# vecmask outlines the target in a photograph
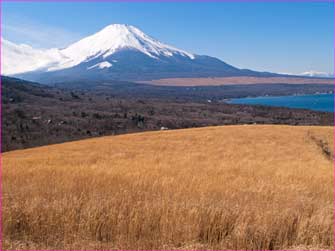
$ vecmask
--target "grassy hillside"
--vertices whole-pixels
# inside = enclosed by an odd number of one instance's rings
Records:
[[[5,153],[3,155],[3,249],[228,249],[333,249],[333,128],[327,127],[258,126],[228,126],[144,133],[98,138]]]

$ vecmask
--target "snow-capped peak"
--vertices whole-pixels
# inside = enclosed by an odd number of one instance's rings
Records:
[[[25,45],[18,45],[2,39],[3,58],[2,62],[4,62],[2,69],[2,74],[14,74],[37,70],[52,71],[69,68],[98,57],[103,57],[104,59],[122,49],[133,49],[141,52],[152,58],[157,59],[161,57],[170,57],[178,55],[192,59],[196,57],[192,54],[186,52],[160,42],[150,37],[134,26],[122,24],[113,24],[104,28],[98,32],[70,45],[64,49],[58,49],[36,50],[29,46]],[[106,64],[98,65],[106,69]],[[107,60],[102,60],[102,63]]]
[[[194,55],[162,43],[150,37],[134,26],[121,24],[113,24],[104,28],[98,32],[79,41],[60,51],[67,59],[62,62],[57,66],[52,68],[52,70],[67,68],[78,64],[86,60],[101,56],[105,58],[111,55],[121,49],[125,48],[129,48],[137,50],[153,58],[157,58],[160,56],[172,56],[177,54],[194,59]]]

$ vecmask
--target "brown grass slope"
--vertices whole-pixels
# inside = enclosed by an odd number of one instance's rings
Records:
[[[258,126],[228,126],[144,133],[98,138],[31,149],[14,151],[3,154],[3,249],[197,249],[333,249],[333,128],[327,127]]]
[[[251,77],[222,77],[200,78],[171,78],[159,79],[147,81],[139,81],[142,83],[164,86],[211,86],[232,85],[236,85],[265,84],[275,84],[279,83],[294,84],[326,84],[333,85],[335,79],[327,78],[315,78],[293,77]]]

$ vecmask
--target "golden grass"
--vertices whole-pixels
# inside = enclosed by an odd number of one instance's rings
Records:
[[[333,155],[333,128],[327,127],[258,126],[229,126],[145,133],[99,138],[12,152],[3,154],[3,249],[293,249],[333,249],[333,165],[331,159]]]
[[[317,79],[313,78],[291,77],[253,77],[244,76],[240,77],[220,77],[198,78],[169,78],[152,80],[144,81],[137,81],[140,83],[163,86],[215,86],[228,85],[261,84],[275,84],[279,83],[296,84],[328,84],[333,85],[333,79],[327,79],[321,78]]]

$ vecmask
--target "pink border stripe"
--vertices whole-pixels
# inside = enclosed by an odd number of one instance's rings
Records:
[[[2,58],[2,47],[1,45],[2,39],[0,39],[0,118],[1,116],[0,121],[0,250],[2,250],[3,241],[2,220],[2,196],[3,192],[2,191],[2,78],[2,74],[1,70],[2,70],[1,64]],[[2,38],[2,1],[0,0],[0,38]]]
[[[127,1],[121,0],[0,0],[0,36],[1,38],[2,24],[2,2],[10,3],[11,2],[72,2],[133,2],[175,2],[173,3],[182,2],[246,2],[303,2],[334,2],[334,0],[125,0]],[[0,109],[0,149],[0,251],[7,251],[2,249],[3,242],[2,215],[2,169],[3,165],[2,160],[2,90],[1,67],[2,51],[1,40],[0,43],[0,104],[1,102]],[[335,250],[335,162],[333,159],[334,174],[333,172],[334,177],[333,204],[333,223],[334,221],[333,230],[333,250]],[[333,148],[335,153],[335,101],[334,104],[334,114],[333,112],[334,119],[333,130],[334,144]],[[101,251],[99,250],[51,250],[54,251]],[[335,60],[335,16],[334,19],[334,58]],[[304,250],[271,250],[274,251],[306,251]],[[252,251],[250,250],[222,250],[225,251]],[[28,250],[31,251],[52,251],[50,250]],[[269,251],[267,250],[251,250],[254,251]],[[335,92],[335,77],[334,79],[334,94]],[[151,250],[154,251],[163,251],[161,250]],[[334,14],[335,12],[335,3],[334,5]],[[335,71],[335,62],[334,64],[334,73]],[[126,251],[134,251],[132,250],[123,250]],[[182,251],[189,251],[187,250],[179,250]],[[198,250],[201,251],[208,251],[206,250]]]
[[[333,248],[335,251],[335,160],[333,159],[334,170],[333,177],[334,188],[333,189],[333,208],[334,212],[333,217],[334,224],[333,231]],[[333,39],[333,43],[334,45],[333,50],[334,56],[333,54],[334,73],[335,71],[335,33],[335,16],[334,18],[334,24]],[[334,102],[334,110],[333,114],[334,118],[333,130],[334,144],[333,148],[334,154],[335,152],[335,100]],[[333,93],[335,93],[335,75],[334,78],[334,89]],[[334,12],[332,13],[335,13],[335,5],[333,2]]]
[[[139,249],[142,251],[320,251],[318,250],[313,250],[295,249],[291,249],[285,250],[287,249],[279,250],[239,250],[185,250],[181,249],[167,250],[147,250]],[[84,249],[74,250],[71,249],[67,250],[45,250],[41,249],[43,250],[0,250],[3,251],[118,251],[117,249],[109,250],[104,249],[98,250],[88,250]],[[136,250],[127,250],[121,249],[119,250],[126,251],[138,251]],[[321,250],[324,251],[333,251],[335,250],[323,249]]]
[[[272,2],[288,2],[286,3],[295,2],[334,2],[334,0],[0,0],[0,2],[51,2],[55,2],[53,3],[62,2],[125,2],[123,3],[130,2],[172,2],[176,3],[181,2],[205,2],[203,3],[210,2],[265,2],[263,3]]]

